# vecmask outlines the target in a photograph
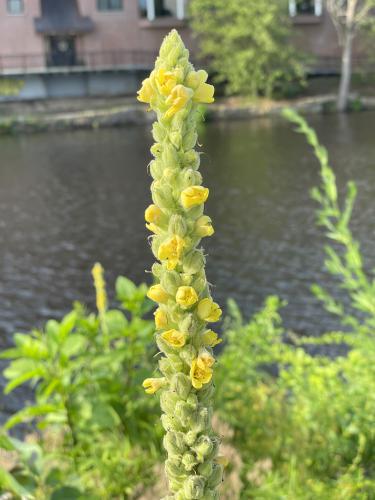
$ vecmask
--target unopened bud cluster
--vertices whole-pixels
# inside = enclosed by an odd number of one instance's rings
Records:
[[[189,54],[175,29],[165,38],[151,75],[144,81],[138,95],[139,100],[148,104],[158,117],[152,128],[155,143],[151,148],[153,159],[150,165],[150,172],[153,178],[151,189],[153,203],[145,211],[146,227],[153,233],[151,247],[157,261],[152,268],[156,284],[150,287],[148,296],[159,305],[155,313],[156,340],[159,349],[163,354],[158,363],[162,377],[145,379],[143,385],[147,393],[152,394],[159,390],[162,413],[162,423],[165,429],[164,446],[167,452],[166,469],[170,491],[169,500],[203,499],[209,500],[218,498],[217,489],[222,480],[222,465],[217,456],[219,442],[211,428],[213,389],[212,376],[215,360],[211,349],[222,340],[208,326],[221,318],[221,309],[211,298],[205,272],[205,260],[203,252],[198,246],[202,238],[214,234],[210,218],[204,214],[204,205],[210,191],[202,185],[202,177],[199,171],[200,157],[194,148],[197,141],[196,121],[198,103],[213,103],[214,87],[206,83],[207,74],[204,70],[196,71],[189,61]]]

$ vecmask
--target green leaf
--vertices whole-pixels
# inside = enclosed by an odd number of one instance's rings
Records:
[[[12,379],[17,378],[25,374],[35,370],[39,370],[43,365],[39,362],[32,359],[25,358],[21,358],[11,362],[11,363],[3,372],[4,377],[8,379]]]
[[[88,342],[85,336],[77,333],[73,333],[68,336],[65,341],[61,349],[62,354],[68,357],[76,356],[80,353],[84,352]]]
[[[39,404],[41,405],[36,405],[25,408],[16,413],[6,421],[4,428],[8,430],[16,425],[32,420],[36,417],[49,414],[50,413],[58,412],[60,408],[55,405],[47,404]]]
[[[35,369],[28,372],[26,372],[13,379],[12,381],[8,383],[4,389],[4,394],[8,394],[17,387],[23,384],[31,379],[38,378],[39,378],[45,374],[45,370],[41,367]]]
[[[122,312],[118,310],[108,310],[105,315],[105,321],[111,335],[121,336],[126,329],[128,325],[128,320]]]
[[[59,326],[58,334],[58,338],[61,342],[65,340],[65,339],[71,332],[75,326],[77,319],[77,315],[76,311],[73,310],[68,314],[64,317],[60,325]]]
[[[24,499],[32,499],[33,495],[27,490],[13,477],[11,473],[0,467],[0,492],[10,492]]]
[[[125,277],[121,276],[117,278],[115,287],[118,300],[123,301],[129,300],[133,298],[137,291],[137,287],[132,281]]]
[[[89,499],[94,498],[83,494],[79,489],[69,486],[64,486],[54,491],[51,495],[50,500],[77,500]]]

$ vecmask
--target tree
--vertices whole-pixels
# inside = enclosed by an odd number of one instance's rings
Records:
[[[337,104],[338,111],[344,111],[348,108],[348,103],[352,71],[352,62],[353,42],[356,35],[366,27],[370,22],[370,12],[375,6],[375,0],[327,0],[327,9],[336,28],[338,34],[339,42],[342,48],[341,65],[341,76]]]
[[[208,59],[216,81],[225,84],[226,92],[230,94],[241,94],[253,96],[263,95],[270,96],[276,91],[283,91],[287,84],[296,80],[303,81],[303,69],[297,52],[289,42],[291,32],[286,1],[274,0],[191,0],[190,10],[192,31],[198,36],[202,56]]]

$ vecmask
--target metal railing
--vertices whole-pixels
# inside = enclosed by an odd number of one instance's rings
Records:
[[[95,51],[77,52],[74,57],[73,61],[71,57],[64,62],[64,58],[60,53],[58,60],[50,54],[29,54],[7,55],[0,55],[0,74],[18,74],[56,72],[102,71],[106,70],[127,69],[152,69],[157,53],[157,51],[133,50],[118,50],[114,51]]]
[[[58,60],[54,59],[52,55],[47,53],[39,54],[0,55],[0,75],[19,75],[31,73],[47,73],[97,71],[106,71],[120,69],[140,69],[149,70],[153,67],[155,59],[157,55],[157,51],[147,50],[117,50],[115,51],[88,51],[84,52],[78,51],[73,58],[69,56],[64,64],[64,58],[60,53]],[[306,69],[309,74],[339,74],[341,67],[341,61],[339,56],[320,56],[318,57],[313,57],[306,63]],[[373,60],[365,57],[355,57],[353,60],[353,66],[356,71],[364,71],[375,72],[375,57]]]

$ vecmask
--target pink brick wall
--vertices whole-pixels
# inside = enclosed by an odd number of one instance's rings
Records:
[[[140,17],[138,6],[138,0],[123,0],[124,9],[122,11],[102,12],[97,10],[95,0],[79,0],[79,4],[82,15],[90,16],[96,27],[95,31],[83,37],[80,43],[80,47],[85,51],[118,50],[144,50],[148,51],[157,50],[165,34],[173,27],[178,27],[181,34],[188,43],[190,42],[189,34],[185,24],[175,19],[158,19],[151,23]]]
[[[43,39],[35,32],[34,25],[34,17],[40,16],[40,4],[39,0],[24,0],[25,8],[23,14],[17,15],[10,15],[7,11],[6,0],[0,1],[0,55],[12,55],[29,53],[30,54],[39,54],[43,52],[44,48]]]

